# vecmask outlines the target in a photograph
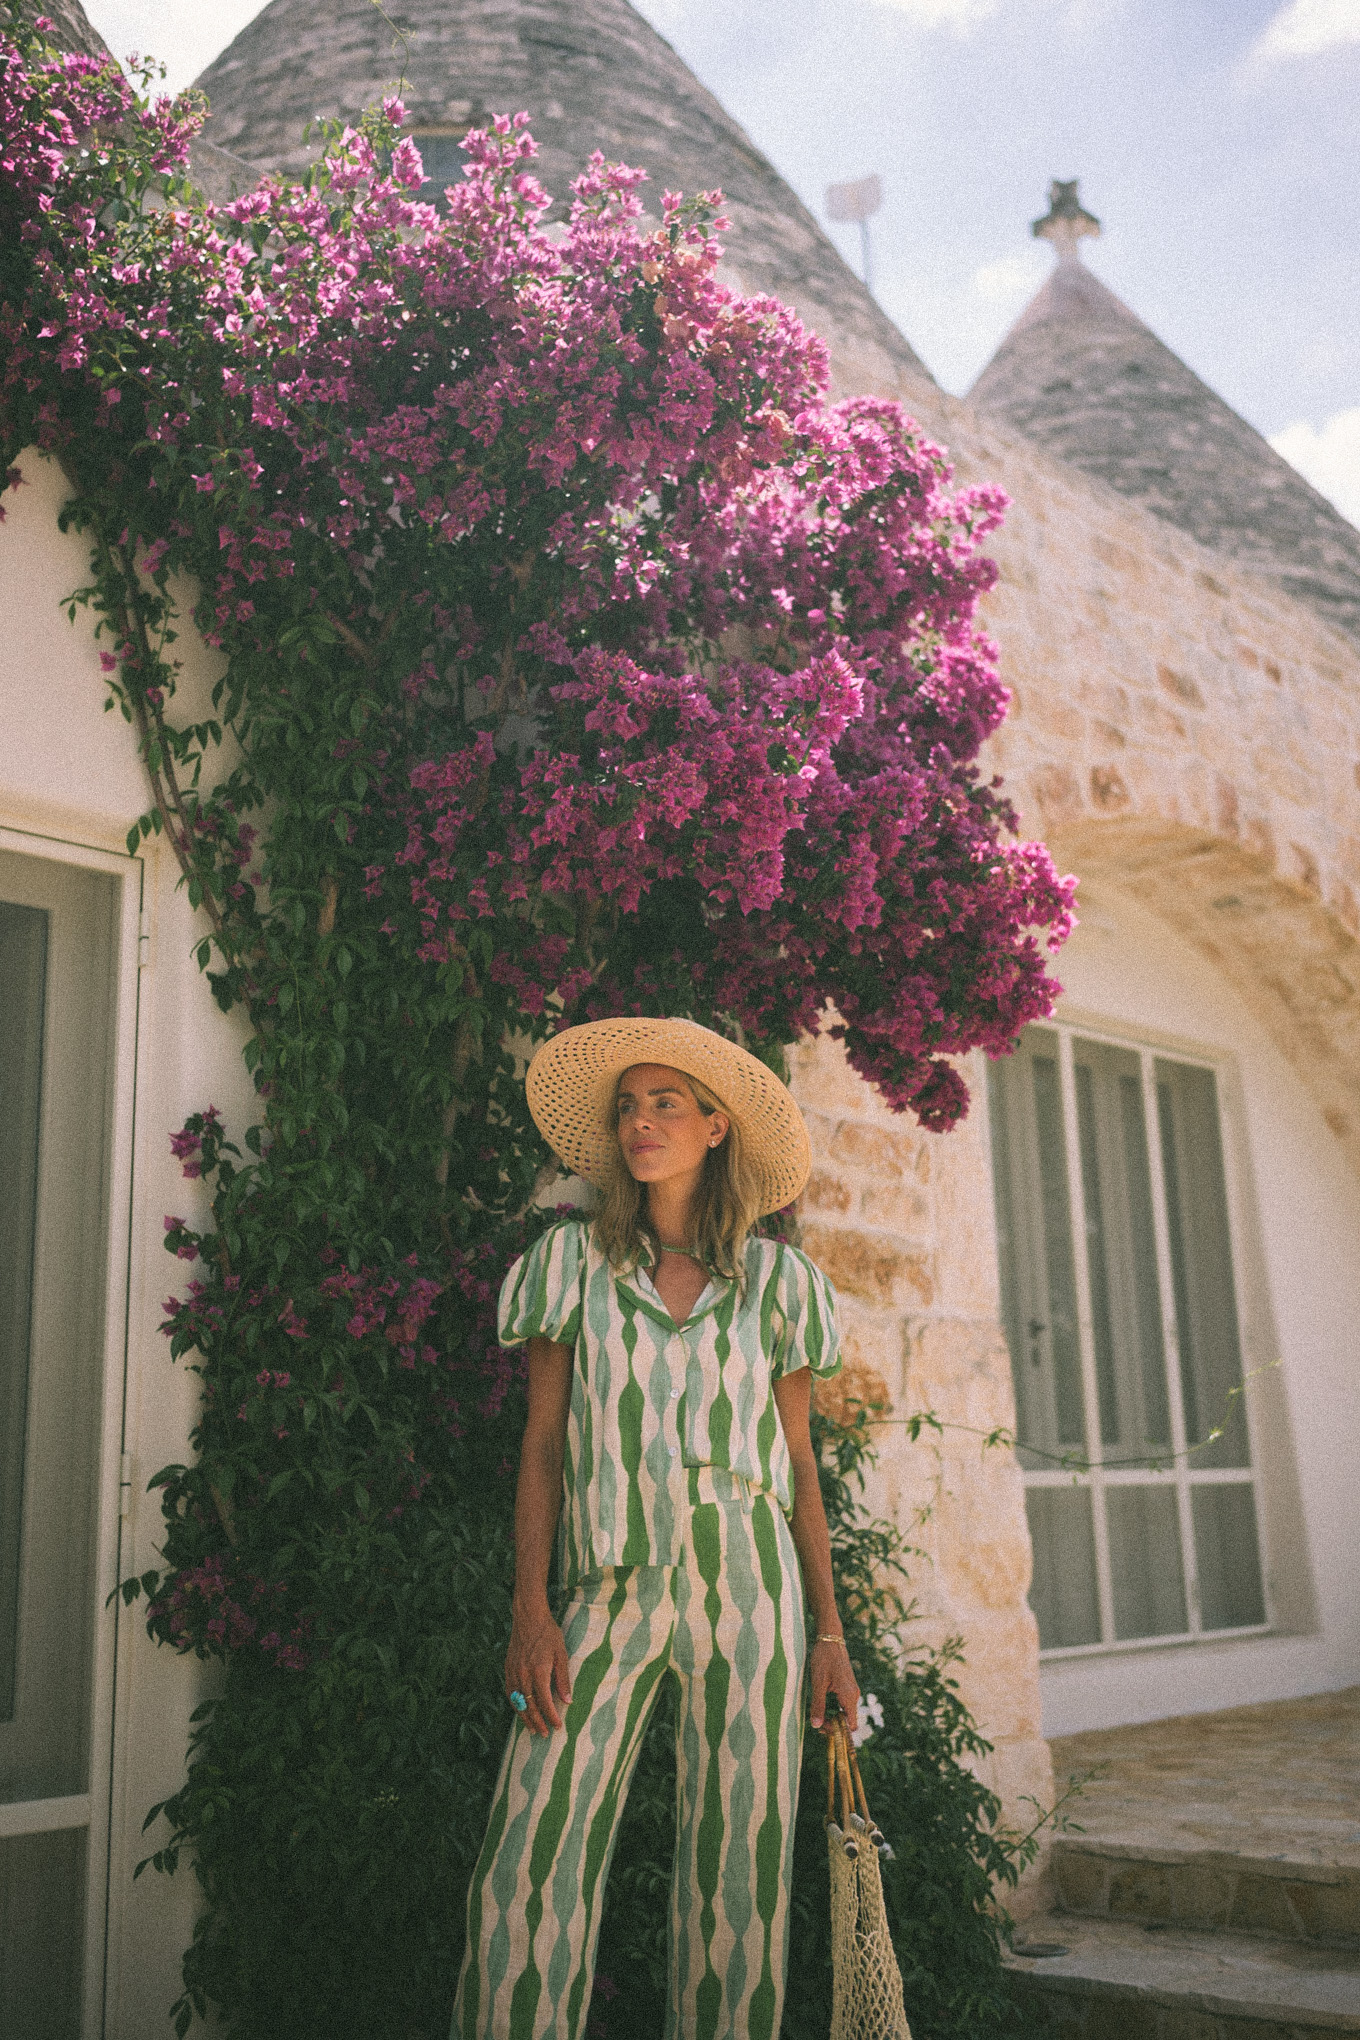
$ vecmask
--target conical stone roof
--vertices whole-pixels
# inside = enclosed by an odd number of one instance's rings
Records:
[[[1087,269],[1069,240],[1048,280],[1022,313],[972,388],[967,399],[981,411],[999,416],[1056,456],[1103,481],[1235,562],[1276,582],[1333,625],[1360,639],[1360,533]]]
[[[499,114],[527,110],[540,150],[535,171],[560,202],[594,149],[649,171],[643,202],[659,214],[661,191],[722,189],[733,228],[725,242],[727,261],[743,289],[772,292],[791,304],[830,346],[834,364],[856,362],[855,386],[864,387],[865,366],[878,384],[938,395],[929,373],[786,183],[656,31],[624,0],[387,0],[386,17],[368,0],[272,0],[197,81],[211,103],[207,140],[252,164],[295,172],[310,159],[302,133],[313,114],[353,116],[391,90],[398,79],[416,131],[451,139]]]
[[[80,0],[9,0],[11,10],[30,23],[40,16],[50,21],[49,40],[61,49],[98,58],[106,58],[110,53],[105,42],[88,18]]]

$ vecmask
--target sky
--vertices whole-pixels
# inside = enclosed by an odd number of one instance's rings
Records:
[[[871,226],[874,293],[943,386],[963,395],[1052,263],[1028,226],[1046,207],[1049,179],[1080,177],[1082,203],[1103,221],[1102,238],[1082,244],[1091,268],[1177,353],[1359,525],[1360,515],[1360,0],[635,0],[824,224],[826,185],[878,173],[885,199]],[[118,55],[144,49],[165,61],[172,89],[189,83],[261,8],[258,0],[86,0],[87,13]],[[859,266],[858,229],[827,226],[848,260]]]

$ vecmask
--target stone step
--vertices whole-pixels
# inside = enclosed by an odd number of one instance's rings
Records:
[[[1200,1933],[1181,1928],[1050,1914],[1026,1921],[1007,1960],[1017,1998],[1032,2017],[1033,2031],[1048,2040],[1321,2040],[1321,2036],[1360,2035],[1360,1956],[1347,1950],[1321,1948],[1299,1940],[1275,1940],[1220,1931]]]
[[[1109,1836],[1067,1836],[1055,1838],[1051,1862],[1058,1906],[1064,1913],[1101,1919],[1134,1921],[1170,1927],[1264,1935],[1328,1947],[1360,1949],[1360,1867],[1170,1844],[1126,1842]]]

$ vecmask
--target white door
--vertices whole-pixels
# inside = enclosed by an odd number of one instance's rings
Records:
[[[107,872],[0,850],[0,2032],[9,2040],[73,2040],[98,2029],[106,1874],[105,1849],[109,1683],[99,1669],[107,1653],[100,1577],[109,1536],[107,1478],[101,1475],[108,1426],[106,1345],[108,1294],[114,1021],[123,885]]]

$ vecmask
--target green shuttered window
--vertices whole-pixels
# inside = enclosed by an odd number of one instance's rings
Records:
[[[1015,1056],[989,1066],[989,1099],[1003,1318],[1011,1359],[1034,1564],[1032,1599],[1044,1652],[1094,1650],[1122,1644],[1262,1627],[1267,1620],[1243,1379],[1243,1362],[1217,1079],[1213,1067],[1052,1025],[1027,1028]]]

